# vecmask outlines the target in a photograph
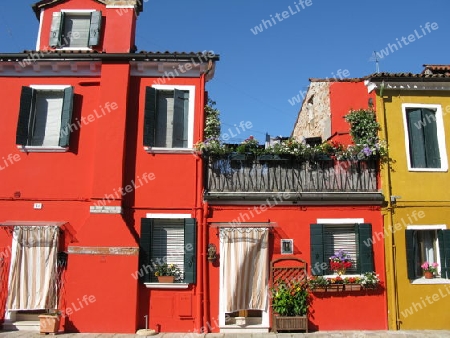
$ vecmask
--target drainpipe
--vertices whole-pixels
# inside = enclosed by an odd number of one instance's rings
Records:
[[[391,278],[387,278],[387,288],[388,306],[388,311],[392,310],[391,316],[388,316],[389,320],[388,324],[390,329],[400,330],[399,310],[398,301],[398,293],[396,259],[396,248],[394,234],[395,233],[394,226],[394,208],[395,206],[391,198],[392,194],[392,187],[390,165],[389,161],[384,167],[384,173],[387,181],[383,183],[386,188],[387,196],[387,207],[385,208],[384,219],[386,219],[386,215],[389,223],[390,223],[389,229],[390,233],[385,237],[385,242],[386,262],[389,262],[389,269],[386,274]],[[382,130],[384,134],[383,137],[388,145],[387,121],[385,107],[385,102],[381,92],[380,97],[381,102],[380,107],[382,113],[384,126]],[[388,148],[388,158],[389,156],[389,146]]]
[[[206,260],[206,257],[203,257],[204,267],[205,265],[203,276],[204,295],[203,306],[203,316],[204,314],[203,322],[206,329],[205,333],[206,332],[210,332],[211,328],[211,323],[209,307],[210,307],[209,292],[208,275],[209,277],[209,261]],[[206,250],[209,235],[208,237],[209,230],[207,226],[208,211],[209,207],[206,201],[203,204],[203,220],[202,220],[204,228],[203,234],[204,236],[204,246]]]
[[[204,285],[205,273],[204,269],[205,251],[206,232],[205,227],[203,211],[203,170],[202,166],[203,162],[201,157],[195,154],[196,160],[195,169],[196,167],[196,191],[194,204],[196,208],[196,219],[198,220],[197,239],[197,283],[196,287],[197,291],[197,307],[196,324],[198,332],[205,326],[205,320],[203,310],[204,296],[205,298]],[[200,91],[199,98],[200,102],[197,111],[198,111],[199,127],[197,138],[194,135],[194,139],[199,139],[203,140],[203,135],[205,116],[204,110],[205,98],[205,76],[203,73],[200,78]]]

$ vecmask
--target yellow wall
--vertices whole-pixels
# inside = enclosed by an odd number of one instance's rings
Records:
[[[450,172],[420,172],[408,170],[402,103],[438,104],[442,107],[444,130],[446,134],[446,143],[447,159],[450,154],[450,92],[396,91],[384,91],[383,98],[377,96],[377,113],[379,122],[382,126],[381,138],[388,140],[389,156],[394,160],[389,166],[385,165],[382,171],[382,188],[388,204],[383,212],[385,216],[385,231],[384,236],[386,252],[386,267],[389,304],[389,329],[450,329],[450,284],[412,285],[407,276],[405,233],[406,225],[439,225],[444,224],[450,230]],[[395,203],[390,203],[390,196],[399,196]]]

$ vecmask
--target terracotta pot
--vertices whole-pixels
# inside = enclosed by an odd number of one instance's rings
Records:
[[[60,321],[60,317],[55,315],[39,315],[40,323],[40,332],[41,334],[50,333],[56,333],[59,331]]]
[[[430,279],[434,278],[434,276],[433,272],[427,271],[424,272],[424,276],[426,279]]]
[[[158,282],[163,283],[173,283],[174,281],[174,276],[158,276]]]

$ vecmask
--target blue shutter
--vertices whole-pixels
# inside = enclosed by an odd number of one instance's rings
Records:
[[[441,267],[441,277],[444,278],[450,278],[450,230],[438,230],[438,237],[440,254],[441,262],[440,261]]]
[[[416,272],[415,251],[415,242],[414,238],[415,232],[414,230],[406,230],[405,233],[406,239],[406,251],[407,269],[407,273],[408,279],[412,280],[416,278]]]
[[[371,224],[365,223],[361,224],[357,224],[356,226],[358,229],[358,243],[359,247],[358,266],[361,273],[370,272],[374,271],[373,251],[372,242],[372,228]]]
[[[99,44],[101,31],[102,19],[102,12],[100,11],[96,11],[91,14],[90,30],[89,35],[89,46],[96,46]]]
[[[434,110],[427,109],[423,108],[422,111],[422,120],[425,125],[423,128],[425,145],[426,163],[426,168],[441,168],[441,163],[439,151],[439,145],[437,135],[437,129],[436,114]]]
[[[312,275],[323,275],[326,269],[322,269],[322,265],[323,263],[327,264],[327,270],[328,268],[328,262],[325,262],[324,257],[323,232],[323,224],[310,224],[310,237],[311,259],[311,271]]]
[[[19,145],[26,146],[28,143],[29,134],[30,118],[34,104],[35,92],[32,88],[28,87],[22,87],[20,102],[19,116],[18,121],[16,133],[16,144]]]
[[[152,264],[151,249],[152,237],[153,223],[153,219],[143,218],[141,220],[141,231],[139,253],[139,263],[138,272],[140,275],[140,280],[144,283],[150,283],[154,274],[154,269]]]
[[[64,88],[63,103],[61,119],[61,128],[60,133],[59,146],[64,147],[68,147],[69,145],[70,134],[71,132],[70,126],[72,118],[73,104],[73,99],[74,91],[73,87],[69,87],[65,89]]]
[[[144,146],[153,147],[155,144],[155,127],[156,121],[157,103],[156,105],[157,99],[157,90],[152,87],[146,87],[145,107],[144,116],[144,131],[143,142]]]
[[[59,12],[54,12],[53,14],[50,32],[49,42],[49,46],[54,48],[56,47],[60,47],[61,43],[61,37],[63,22],[63,13]]]
[[[196,283],[196,236],[197,238],[196,229],[196,220],[193,218],[189,219],[185,219],[184,224],[184,244],[185,248],[184,259],[184,283]],[[192,247],[192,250],[188,251],[186,246]]]

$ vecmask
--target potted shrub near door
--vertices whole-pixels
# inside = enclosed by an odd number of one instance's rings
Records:
[[[307,283],[293,280],[288,282],[281,281],[277,281],[271,290],[272,292],[272,307],[275,314],[273,318],[273,323],[274,331],[294,331],[301,330],[308,331],[308,322],[307,315],[310,295],[307,287]]]

